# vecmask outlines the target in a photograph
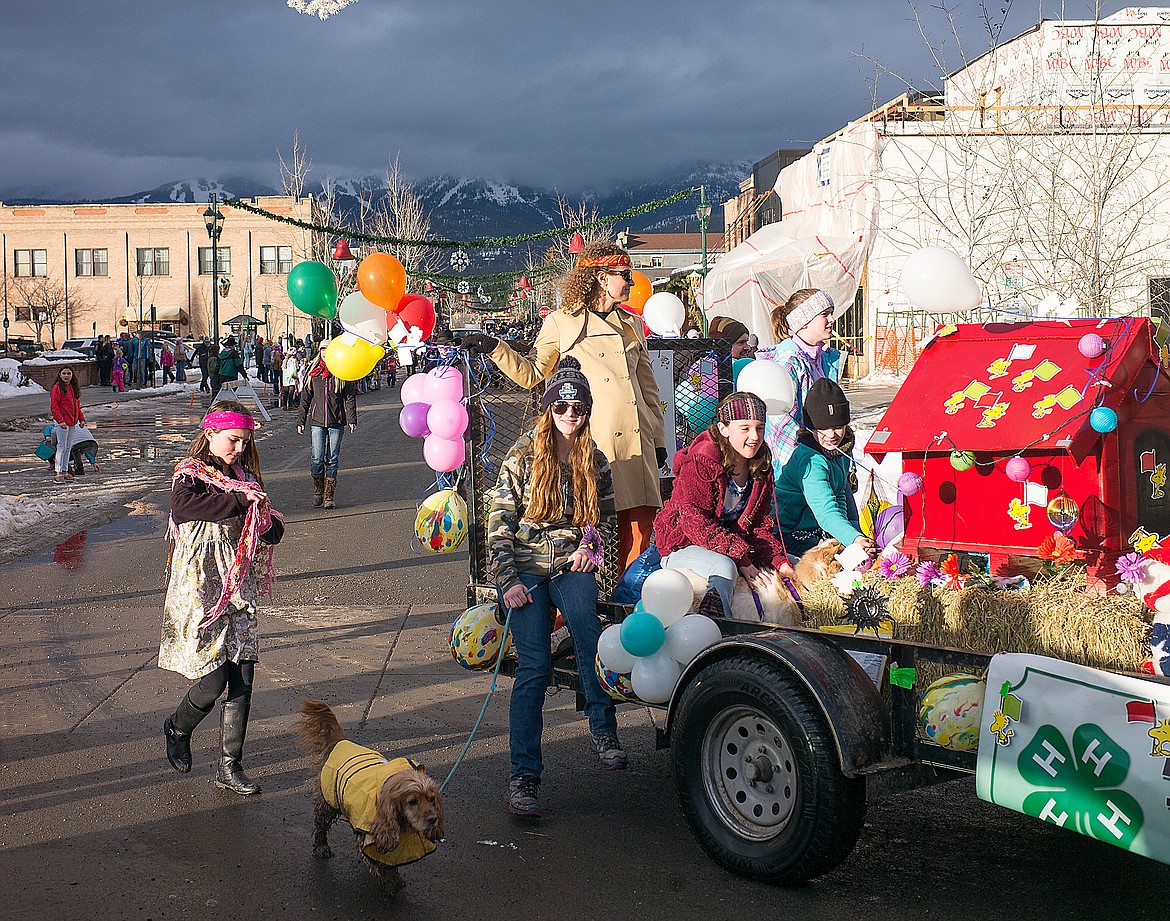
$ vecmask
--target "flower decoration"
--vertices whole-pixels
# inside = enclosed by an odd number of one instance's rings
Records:
[[[945,559],[941,568],[941,573],[946,579],[946,587],[953,590],[958,590],[962,588],[968,577],[962,573],[958,558],[956,554],[951,554]]]
[[[887,579],[900,577],[909,573],[914,567],[912,560],[905,554],[898,550],[883,555],[879,560],[878,567],[880,574]]]
[[[604,559],[604,552],[602,542],[596,528],[590,523],[582,529],[582,539],[580,547],[595,566],[602,567]]]
[[[1132,552],[1120,557],[1116,564],[1116,572],[1123,583],[1135,584],[1144,579],[1147,561],[1143,554]]]
[[[1066,565],[1076,560],[1076,547],[1073,541],[1062,534],[1054,534],[1044,539],[1038,548],[1038,555],[1046,562],[1050,564]]]
[[[916,572],[916,577],[920,585],[924,587],[928,587],[934,582],[943,578],[943,573],[933,561],[923,561],[918,566]]]

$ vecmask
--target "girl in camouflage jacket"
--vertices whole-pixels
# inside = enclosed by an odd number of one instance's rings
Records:
[[[593,667],[601,625],[596,609],[598,591],[595,570],[601,565],[603,548],[612,553],[616,545],[616,511],[610,465],[591,437],[589,423],[593,396],[576,360],[565,356],[548,382],[536,428],[519,439],[502,463],[498,483],[489,496],[487,544],[502,605],[512,610],[510,627],[519,659],[510,704],[511,775],[507,800],[511,813],[532,817],[541,815],[536,796],[543,765],[541,760],[542,704],[552,671],[550,636],[554,606],[564,617],[573,639],[593,742],[604,770],[625,769],[626,757],[618,742],[614,703],[602,688]]]

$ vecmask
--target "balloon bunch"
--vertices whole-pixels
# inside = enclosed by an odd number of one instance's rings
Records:
[[[410,437],[424,439],[423,454],[427,465],[437,473],[451,472],[461,467],[465,459],[465,446],[463,436],[469,421],[467,409],[463,404],[463,377],[461,372],[453,366],[445,365],[433,369],[425,374],[413,374],[404,381],[401,390],[403,405],[400,417],[400,427]]]
[[[294,266],[288,277],[287,288],[292,303],[305,314],[328,320],[337,319],[345,331],[323,347],[324,362],[332,374],[342,380],[357,380],[370,373],[385,353],[384,346],[388,340],[401,345],[413,334],[418,342],[433,334],[436,318],[433,304],[422,295],[406,294],[406,272],[399,260],[386,253],[375,252],[365,257],[357,268],[357,289],[338,304],[337,282],[332,270],[325,263],[306,261]]]
[[[629,699],[629,691],[643,702],[661,704],[670,699],[684,666],[703,650],[722,638],[718,623],[703,615],[686,613],[693,603],[694,595],[690,580],[678,570],[661,569],[651,574],[644,582],[640,601],[622,623],[608,626],[599,637],[596,665],[599,677],[609,693],[618,699]]]

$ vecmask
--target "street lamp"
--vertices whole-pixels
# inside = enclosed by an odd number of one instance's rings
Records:
[[[213,350],[218,353],[220,336],[219,313],[218,241],[222,230],[223,214],[217,209],[217,194],[213,192],[210,196],[210,205],[203,213],[206,229],[212,245],[212,266],[213,270],[212,287],[212,296]],[[229,286],[231,281],[225,278]]]
[[[705,187],[700,185],[700,202],[696,209],[696,213],[699,223],[701,235],[701,248],[702,252],[701,263],[701,284],[703,292],[703,304],[699,309],[700,319],[703,334],[707,335],[707,322],[705,314],[705,283],[708,272],[707,229],[712,209],[710,204],[705,197]]]

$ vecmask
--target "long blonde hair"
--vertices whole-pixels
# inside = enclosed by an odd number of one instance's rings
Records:
[[[567,275],[562,286],[562,311],[571,316],[575,316],[594,306],[601,298],[601,287],[597,280],[598,266],[584,266],[580,262],[607,256],[628,255],[624,249],[609,241],[595,241],[585,246],[576,265]]]
[[[530,501],[522,519],[532,522],[554,521],[562,517],[564,509],[561,475],[561,465],[556,448],[557,432],[550,407],[543,412],[537,423],[533,438],[534,451]],[[599,523],[598,472],[588,418],[576,434],[568,456],[568,462],[572,475],[573,525],[580,528]]]
[[[255,439],[255,432],[241,453],[240,464],[244,470],[254,476],[262,488],[263,483],[258,452]],[[205,464],[214,465],[218,459],[213,459],[210,449],[208,433],[218,430],[201,428],[193,441],[189,455]],[[208,410],[208,414],[215,412],[231,412],[251,416],[253,415],[246,406],[234,400],[222,400],[214,403]]]

